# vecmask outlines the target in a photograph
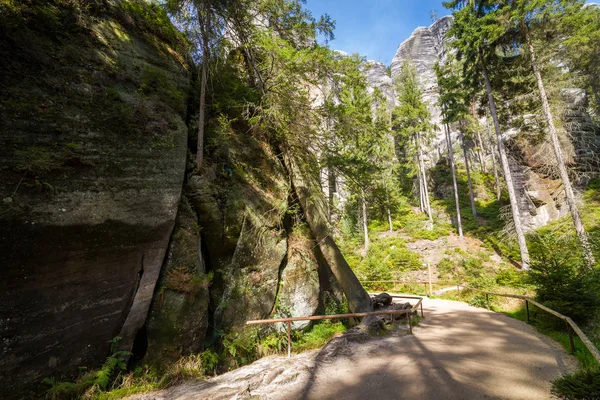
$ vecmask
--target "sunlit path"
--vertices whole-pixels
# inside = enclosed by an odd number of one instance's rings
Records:
[[[520,321],[483,309],[472,307],[460,302],[425,299],[425,318],[414,330],[414,335],[391,337],[360,343],[350,343],[333,357],[323,357],[318,351],[295,356],[289,361],[282,357],[271,357],[202,383],[185,383],[157,394],[145,395],[143,399],[229,399],[238,395],[255,396],[262,399],[355,399],[376,398],[401,399],[550,399],[550,381],[574,369],[575,361],[562,348]]]

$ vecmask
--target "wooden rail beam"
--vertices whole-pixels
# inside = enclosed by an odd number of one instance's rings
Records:
[[[341,314],[300,317],[279,318],[273,319],[251,320],[246,322],[246,325],[253,325],[271,323],[287,323],[288,353],[288,358],[291,358],[291,323],[295,321],[304,321],[347,318],[373,316],[380,315],[397,315],[406,314],[407,316],[410,333],[413,334],[412,325],[412,313],[416,312],[417,308],[421,306],[421,314],[423,317],[422,297],[412,296],[391,296],[397,298],[404,298],[419,299],[415,305],[411,305],[411,309],[395,310],[384,310],[369,312],[355,313]]]

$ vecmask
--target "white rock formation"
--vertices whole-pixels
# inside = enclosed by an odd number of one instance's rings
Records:
[[[369,87],[369,93],[373,92],[374,88],[379,88],[386,98],[387,98],[390,111],[396,106],[396,93],[393,80],[387,73],[387,67],[381,62],[368,60],[366,64],[364,70]]]
[[[438,104],[439,96],[436,75],[434,69],[435,62],[444,62],[446,51],[446,45],[445,34],[449,29],[453,20],[453,16],[446,16],[437,20],[430,27],[419,27],[414,30],[410,37],[400,44],[392,61],[391,66],[391,72],[392,78],[396,78],[400,73],[403,64],[407,59],[415,66],[424,96],[424,100],[427,104],[432,117],[432,122],[438,126],[437,139],[433,142],[439,142],[445,140],[444,134],[441,128],[441,110]]]

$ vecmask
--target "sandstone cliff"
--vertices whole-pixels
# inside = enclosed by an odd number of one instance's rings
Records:
[[[44,4],[8,6],[2,15],[0,53],[4,61],[1,66],[0,200],[0,397],[18,395],[17,389],[48,376],[71,378],[79,367],[96,368],[109,354],[110,340],[120,336],[119,348],[133,352],[133,360],[161,361],[198,351],[228,332],[242,328],[246,320],[277,315],[308,316],[324,306],[326,298],[339,298],[333,278],[298,211],[285,168],[264,135],[249,135],[243,120],[226,128],[220,121],[209,119],[206,136],[206,161],[201,173],[194,171],[191,149],[195,149],[195,131],[190,123],[196,108],[191,90],[193,65],[187,63],[187,45],[159,7],[140,1],[97,1],[82,9],[77,3],[54,0]]]
[[[9,392],[16,385],[75,371],[80,366],[95,366],[109,354],[109,341],[119,335],[121,348],[130,349],[138,330],[143,326],[169,240],[179,201],[184,174],[187,134],[185,114],[189,76],[184,43],[170,25],[156,26],[149,17],[165,16],[152,7],[135,8],[100,1],[84,12],[73,4],[16,5],[2,13],[1,69],[0,200],[0,393]]]

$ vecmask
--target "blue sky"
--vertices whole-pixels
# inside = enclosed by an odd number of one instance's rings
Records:
[[[400,43],[409,37],[413,30],[419,26],[429,26],[432,22],[430,15],[430,10],[437,10],[438,17],[452,14],[442,6],[442,0],[307,0],[306,5],[317,19],[321,15],[327,13],[336,21],[335,40],[329,44],[332,49],[340,50],[350,53],[356,52],[372,60],[377,60],[389,65]],[[587,0],[588,4],[593,1]]]
[[[419,26],[427,26],[431,24],[430,11],[437,10],[438,16],[447,15],[451,13],[443,7],[442,0],[307,0],[306,7],[317,17],[325,13],[329,14],[336,23],[335,35],[336,39],[329,44],[332,49],[340,50],[350,53],[356,52],[372,60],[377,60],[389,65],[400,43],[409,37],[413,30]]]

